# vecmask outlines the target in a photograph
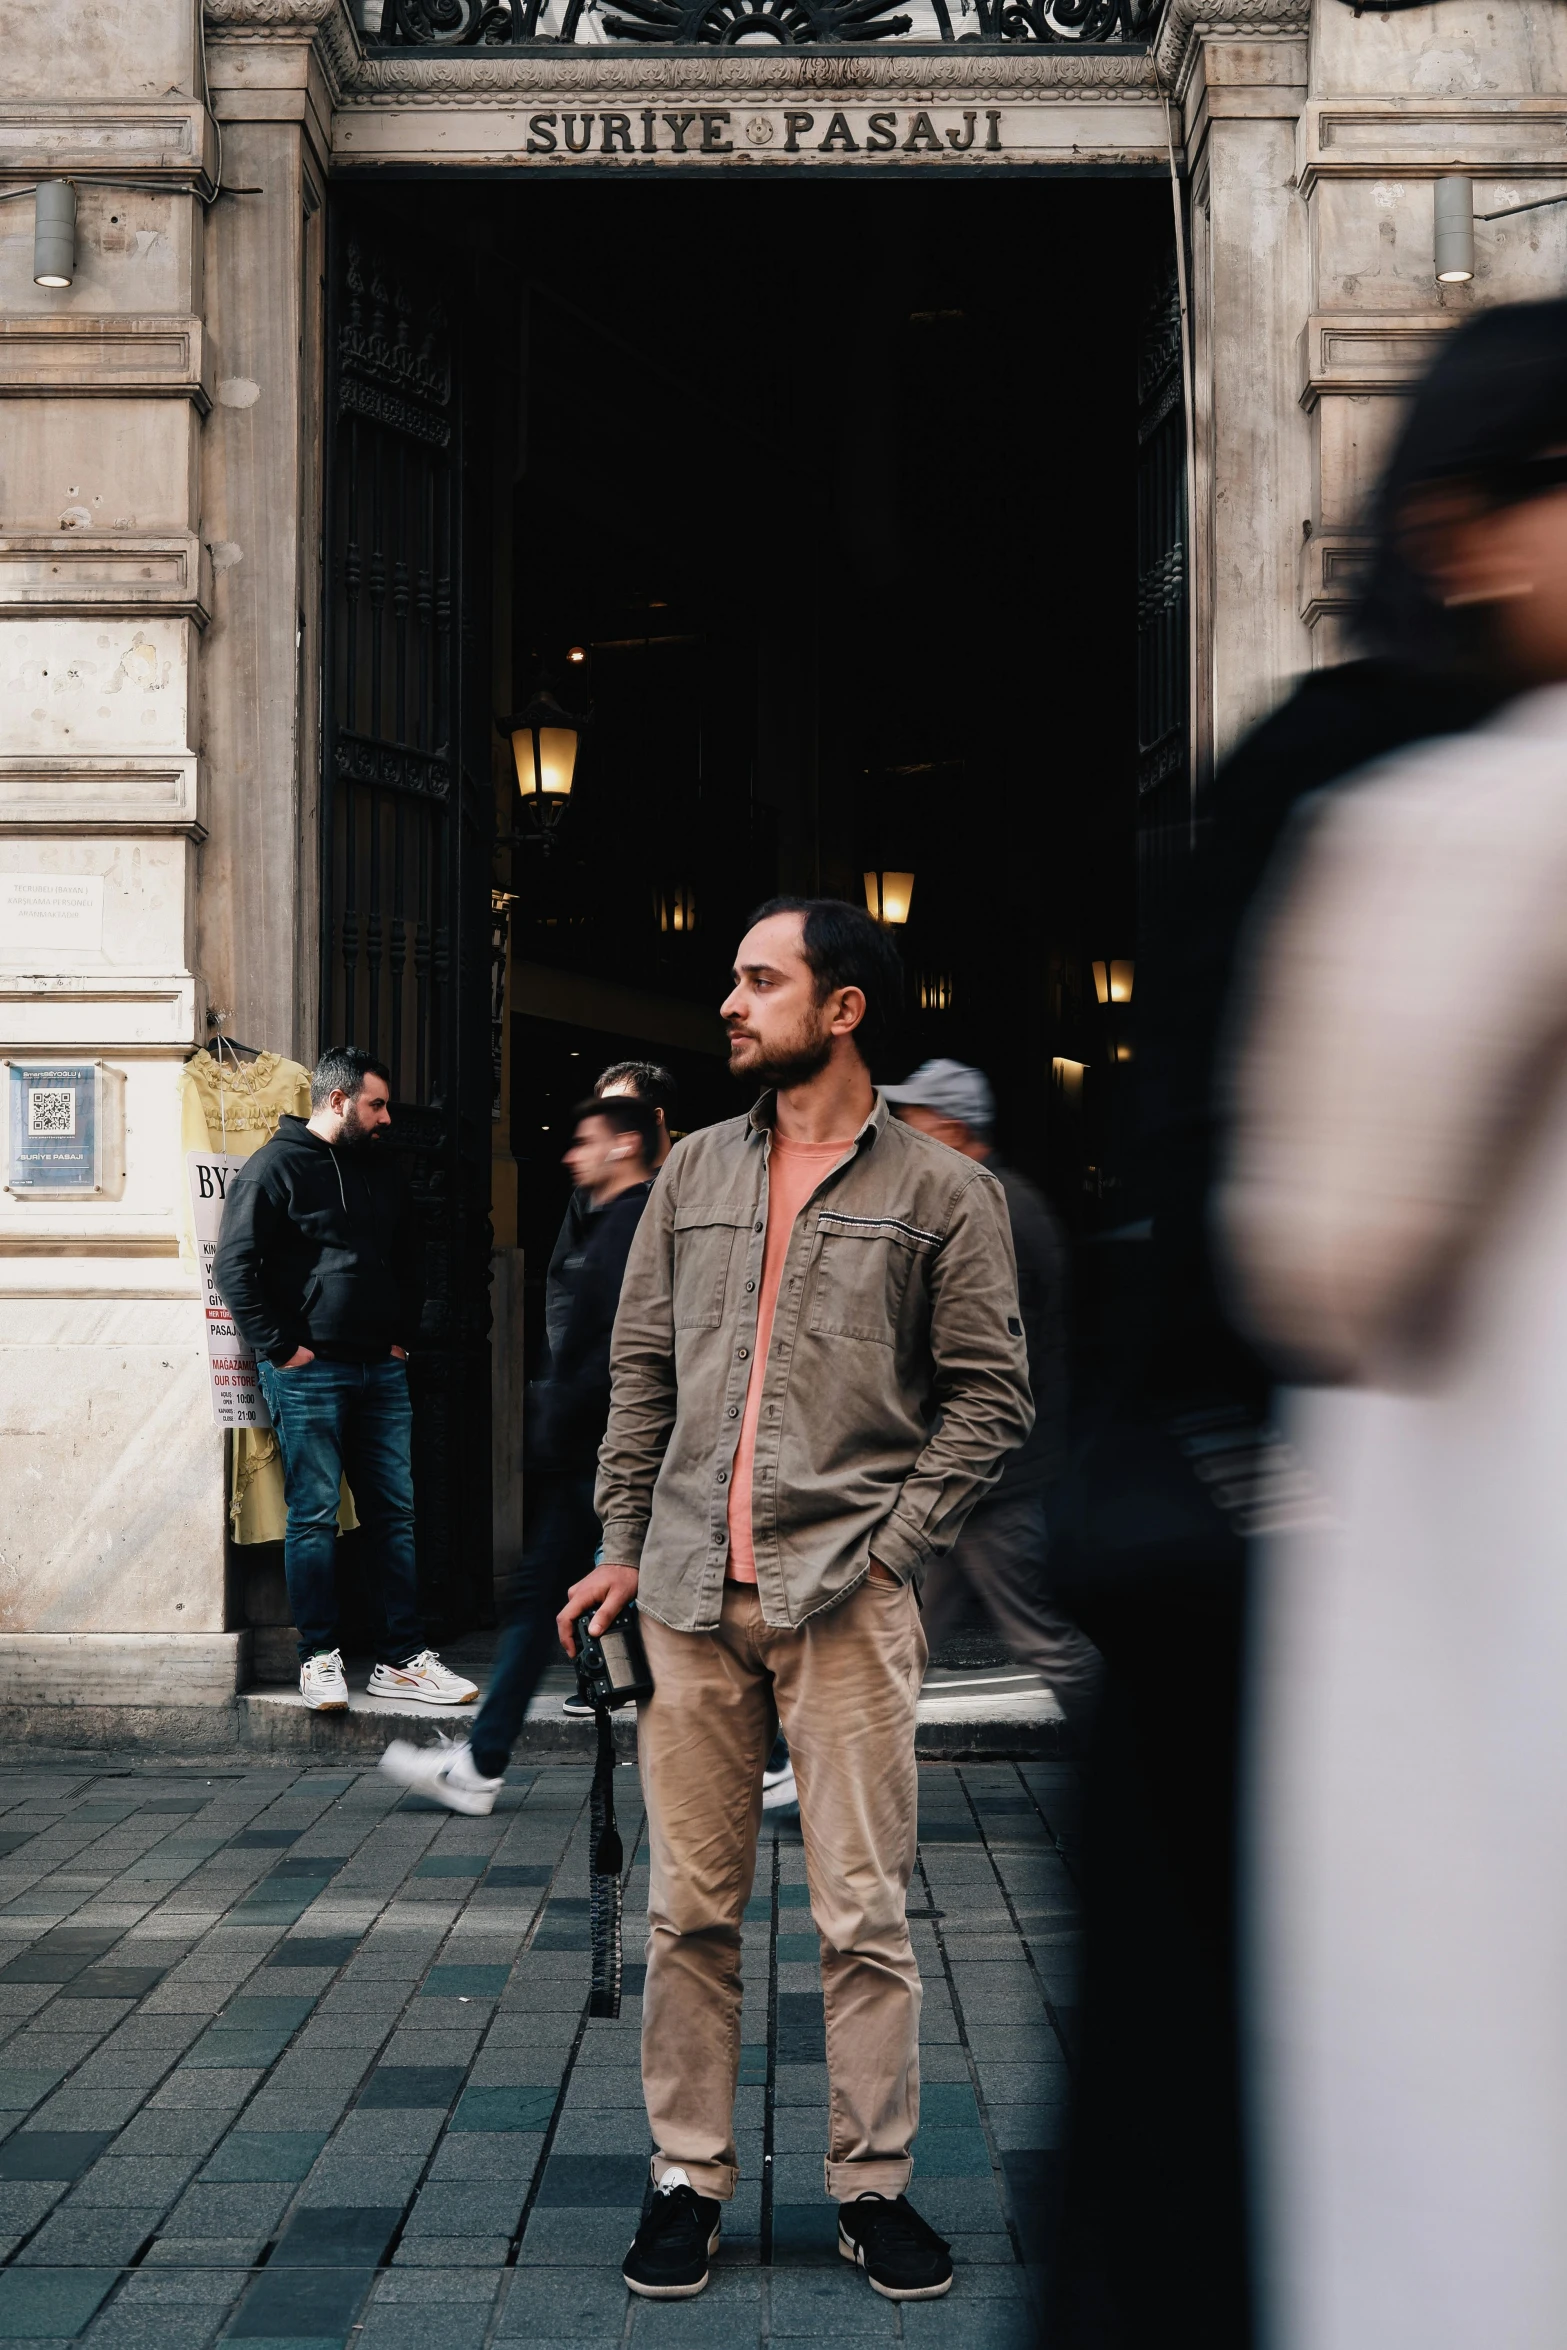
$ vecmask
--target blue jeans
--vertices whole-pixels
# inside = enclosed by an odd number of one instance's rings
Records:
[[[529,1481],[531,1527],[490,1685],[471,1732],[470,1747],[474,1767],[486,1777],[501,1776],[529,1706],[546,1666],[561,1655],[554,1621],[571,1585],[588,1573],[601,1534],[593,1509],[594,1471],[534,1471]]]
[[[285,1372],[261,1361],[259,1377],[281,1450],[287,1503],[285,1573],[301,1661],[338,1646],[336,1552],[340,1479],[346,1474],[364,1535],[368,1564],[366,1581],[377,1617],[377,1661],[401,1665],[427,1645],[417,1603],[411,1444],[412,1419],[406,1364],[391,1357],[362,1364],[317,1360]]]

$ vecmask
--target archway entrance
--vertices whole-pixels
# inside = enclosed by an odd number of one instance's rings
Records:
[[[562,700],[594,714],[569,807],[550,841],[503,847],[483,870],[459,856],[448,955],[457,1066],[489,1075],[483,883],[510,902],[495,1236],[524,1250],[529,1340],[566,1186],[559,1164],[571,1106],[607,1061],[636,1054],[674,1068],[685,1127],[735,1113],[715,1011],[747,909],[779,888],[863,897],[866,874],[914,876],[902,925],[909,1016],[884,1075],[940,1053],[984,1065],[998,1092],[1002,1143],[1085,1234],[1130,1213],[1118,1107],[1133,1041],[1124,993],[1136,958],[1139,780],[1149,781],[1150,729],[1183,730],[1178,677],[1150,695],[1148,644],[1180,641],[1157,583],[1180,572],[1180,517],[1151,471],[1149,371],[1159,372],[1169,235],[1169,188],[1148,176],[883,178],[857,177],[424,182],[339,197],[337,473],[367,428],[409,441],[397,482],[426,478],[412,445],[439,403],[419,375],[447,337],[469,559],[451,563],[452,739],[478,825],[490,780],[499,834],[521,825],[508,754],[492,723],[546,672]],[[444,1205],[454,1348],[471,1321],[473,1105],[443,1126],[453,1186]],[[380,257],[383,381],[343,406],[348,303],[364,340],[370,252]],[[337,1019],[346,953],[365,968],[365,911],[345,941],[342,890],[326,910]],[[341,597],[353,544],[362,580],[369,556],[339,492],[328,559]],[[446,1390],[472,1432],[477,1396],[457,1375]],[[1145,454],[1139,518],[1139,357]]]

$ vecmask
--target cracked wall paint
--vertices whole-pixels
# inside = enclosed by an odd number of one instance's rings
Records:
[[[179,620],[127,622],[110,627],[65,618],[0,624],[0,721],[9,749],[58,755],[72,751],[138,753],[187,748],[191,650],[189,624]]]

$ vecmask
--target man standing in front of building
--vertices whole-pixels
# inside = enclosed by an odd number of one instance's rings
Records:
[[[345,1710],[348,1693],[339,1644],[336,1557],[340,1484],[347,1476],[370,1560],[367,1582],[381,1626],[369,1693],[447,1705],[473,1702],[478,1687],[444,1666],[425,1641],[418,1609],[407,1358],[417,1339],[423,1300],[423,1235],[401,1168],[384,1141],[391,1122],[388,1069],[357,1047],[327,1050],[311,1075],[311,1118],[282,1117],[276,1134],[231,1179],[214,1268],[214,1280],[256,1362],[282,1456],[287,1507],[284,1572],[299,1643],[301,1695],[311,1710]]]
[[[596,1489],[605,1560],[571,1591],[559,1621],[564,1646],[585,1608],[599,1631],[636,1595],[655,1687],[638,1720],[652,1864],[642,2060],[657,2189],[622,2270],[632,2291],[659,2299],[700,2293],[737,2172],[732,2115],[740,2041],[740,1927],[754,1872],[764,1765],[777,1712],[794,1756],[813,1915],[820,1936],[831,2115],[825,2187],[839,2207],[839,2247],[889,2299],[934,2298],[951,2285],[950,2250],[905,2200],[918,2117],[919,1979],[904,1912],[916,1840],[915,1708],[926,1658],[916,1588],[1033,1421],[1005,1198],[990,1171],[892,1119],[864,1059],[896,1004],[902,977],[892,942],[864,913],[840,901],[780,899],[761,909],[741,945],[725,1016],[733,1072],[767,1087],[749,1115],[688,1136],[672,1153],[633,1242],[614,1338],[612,1403]]]
[[[1041,1193],[993,1152],[994,1096],[984,1072],[948,1058],[924,1063],[906,1082],[883,1089],[900,1118],[963,1155],[988,1165],[1005,1192],[1018,1275],[1020,1310],[1025,1329],[1036,1421],[1028,1441],[1008,1457],[998,1483],[973,1512],[958,1540],[932,1571],[924,1593],[926,1638],[934,1650],[957,1620],[968,1593],[979,1601],[1015,1659],[1042,1673],[1069,1718],[1085,1719],[1096,1703],[1103,1667],[1097,1648],[1053,1602],[1048,1587],[1046,1490],[1064,1469],[1067,1439],[1066,1250],[1057,1222]]]

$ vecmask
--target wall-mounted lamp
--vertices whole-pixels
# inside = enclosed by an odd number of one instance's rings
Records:
[[[891,926],[902,926],[909,918],[915,877],[912,872],[865,871],[863,877],[867,908],[876,921]]]
[[[35,197],[34,283],[51,290],[71,287],[75,274],[77,197],[74,184],[66,179],[27,184],[4,192],[0,202],[31,194]]]
[[[1464,283],[1473,279],[1475,268],[1473,186],[1467,177],[1451,175],[1436,180],[1434,190],[1434,272],[1439,283]]]
[[[951,972],[942,970],[921,971],[918,978],[918,995],[919,1009],[923,1012],[945,1012],[951,1009],[953,1000],[953,981]]]
[[[523,712],[499,722],[501,733],[510,738],[521,801],[533,831],[507,836],[510,841],[536,839],[547,850],[572,792],[581,737],[590,720],[567,713],[549,690],[541,685]]]
[[[73,283],[75,264],[77,200],[75,187],[67,180],[40,182],[36,190],[34,267],[34,283],[47,288],[67,288]]]
[[[1110,961],[1093,961],[1092,968],[1097,1000],[1100,1005],[1129,1003],[1132,999],[1135,964],[1131,959]]]
[[[1489,222],[1567,202],[1567,193],[1477,214],[1473,208],[1473,182],[1465,175],[1445,175],[1434,183],[1433,234],[1434,273],[1439,283],[1468,283],[1475,276],[1475,221]]]

